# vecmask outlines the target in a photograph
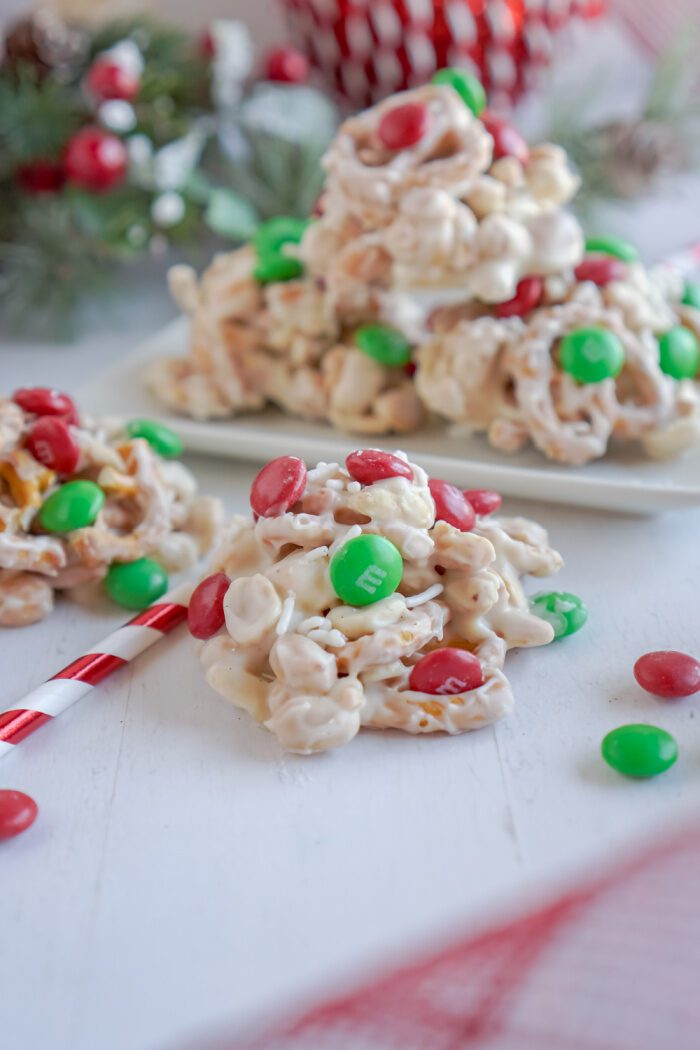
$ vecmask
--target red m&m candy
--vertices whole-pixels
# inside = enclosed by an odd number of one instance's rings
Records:
[[[502,502],[502,498],[500,494],[491,490],[465,490],[464,495],[472,506],[476,514],[482,516],[488,515],[500,509]]]
[[[641,656],[634,665],[634,675],[640,686],[656,696],[667,698],[678,698],[694,694],[700,690],[700,662],[690,655],[675,651],[654,651]]]
[[[470,652],[460,649],[450,647],[432,651],[423,657],[412,669],[409,680],[409,685],[412,690],[437,695],[452,695],[470,691],[483,685],[483,672],[479,660]]]
[[[493,139],[494,144],[493,151],[493,160],[508,156],[513,156],[523,165],[529,161],[529,149],[525,140],[519,132],[506,121],[489,113],[483,113],[481,119],[486,129]]]
[[[435,504],[436,519],[445,521],[461,531],[470,531],[476,523],[476,517],[474,509],[465,494],[455,486],[443,480],[431,479],[429,483],[429,488]]]
[[[613,281],[625,279],[627,268],[623,261],[612,256],[592,255],[584,259],[575,269],[575,276],[578,282],[589,281],[599,286],[603,286]]]
[[[42,387],[22,388],[15,391],[11,399],[25,411],[40,416],[60,416],[73,425],[79,425],[79,416],[74,402],[68,395],[51,388]]]
[[[254,512],[261,517],[274,517],[284,514],[302,497],[306,484],[307,472],[305,464],[301,459],[291,456],[282,456],[271,461],[258,473],[251,487],[250,504]]]
[[[210,575],[202,580],[195,589],[190,599],[187,616],[188,628],[190,632],[195,638],[204,640],[210,638],[218,632],[223,625],[225,619],[223,602],[231,582],[225,573],[221,572]]]
[[[27,447],[35,459],[60,475],[71,475],[76,470],[80,457],[80,447],[73,437],[67,424],[62,418],[54,416],[42,416],[35,421],[28,433],[26,443]]]
[[[363,449],[352,452],[346,459],[346,466],[352,478],[362,484],[367,485],[379,480],[397,476],[403,477],[411,480],[413,476],[412,470],[404,460],[387,452],[376,449]]]
[[[522,316],[537,307],[541,301],[544,285],[542,278],[535,276],[529,276],[522,279],[517,285],[515,295],[509,300],[494,305],[494,312],[497,317],[502,318],[513,316]]]
[[[22,792],[3,788],[0,792],[0,840],[8,839],[17,835],[24,831],[32,825],[38,813],[38,808],[34,800],[29,796]]]
[[[398,150],[411,147],[422,139],[427,129],[428,123],[428,109],[421,103],[407,103],[402,105],[394,106],[383,115],[378,126],[377,133],[380,140],[385,147],[391,150]]]

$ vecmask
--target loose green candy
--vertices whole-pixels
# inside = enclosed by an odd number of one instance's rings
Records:
[[[620,773],[630,777],[641,778],[651,777],[663,772],[674,764],[678,756],[678,746],[674,737],[664,730],[654,726],[645,724],[631,724],[621,726],[607,734],[602,742],[601,749],[604,760],[614,769]]]
[[[74,480],[66,483],[56,490],[45,500],[38,514],[40,525],[50,532],[69,532],[93,524],[105,502],[105,495],[98,485],[88,480]]]
[[[662,334],[659,338],[659,356],[661,371],[677,379],[694,378],[700,369],[700,345],[694,333],[688,328],[681,326],[677,326]]]
[[[127,563],[115,563],[110,566],[105,579],[105,589],[114,602],[129,609],[139,610],[145,608],[164,594],[168,586],[168,576],[164,569],[156,562],[148,558],[143,558]]]
[[[580,383],[587,384],[600,382],[605,379],[617,376],[624,365],[625,353],[621,342],[615,334],[606,329],[591,326],[577,329],[564,336],[560,344],[560,358],[562,368]]]
[[[469,109],[478,117],[486,107],[487,100],[485,91],[478,79],[461,69],[453,67],[446,67],[436,72],[431,79],[432,83],[451,86],[460,96]]]
[[[615,257],[627,262],[633,262],[637,260],[638,256],[637,249],[630,243],[620,238],[610,236],[606,237],[590,238],[585,241],[585,248],[587,253],[598,253]]]
[[[182,442],[178,435],[166,426],[148,419],[137,419],[129,422],[126,428],[128,435],[133,438],[144,438],[158,454],[165,458],[175,458],[181,455],[183,450]]]
[[[391,367],[400,367],[405,365],[411,360],[412,346],[401,333],[395,329],[385,325],[377,324],[368,324],[358,329],[355,334],[355,342],[358,348],[381,364]]]
[[[278,216],[266,221],[259,226],[253,238],[254,245],[259,256],[278,253],[284,243],[299,243],[309,223],[309,219],[302,219],[294,217]]]
[[[363,534],[346,542],[333,557],[330,564],[330,579],[335,592],[347,605],[364,606],[378,601],[394,593],[401,580],[403,568],[401,553],[390,540],[378,535]]]
[[[259,256],[257,264],[253,272],[254,278],[261,284],[280,282],[295,279],[303,274],[304,268],[300,260],[284,255],[280,252],[265,252]]]
[[[681,302],[685,305],[700,309],[700,284],[692,282],[686,282]]]
[[[531,600],[531,611],[540,618],[551,624],[554,629],[554,638],[559,639],[570,635],[580,630],[588,620],[588,610],[583,601],[577,596],[567,592],[542,592],[533,596]]]

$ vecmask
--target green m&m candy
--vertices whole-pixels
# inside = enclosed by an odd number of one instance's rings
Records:
[[[111,599],[118,604],[129,609],[140,610],[145,608],[162,596],[168,588],[168,576],[164,569],[156,562],[148,558],[142,558],[135,561],[126,563],[115,563],[110,566],[105,579],[105,587]]]
[[[284,216],[277,216],[262,223],[258,228],[252,240],[259,256],[278,252],[284,243],[299,243],[309,223],[308,219]]]
[[[70,532],[93,524],[105,502],[105,495],[98,485],[88,480],[75,480],[66,483],[51,494],[41,506],[38,517],[42,528],[52,532]]]
[[[588,620],[588,611],[586,606],[580,598],[567,592],[552,592],[542,592],[533,596],[530,605],[531,610],[535,615],[551,624],[554,630],[554,640],[568,636],[580,630]]]
[[[637,260],[638,256],[637,249],[631,244],[623,239],[611,236],[605,237],[590,238],[585,241],[585,248],[587,253],[597,253],[615,257],[626,262],[633,262]]]
[[[388,539],[379,535],[363,534],[346,542],[334,555],[330,564],[330,581],[337,595],[348,605],[365,606],[387,597],[395,592],[401,580],[403,568],[402,556],[396,546]]]
[[[431,83],[451,86],[460,96],[469,109],[478,117],[486,107],[486,93],[480,81],[462,69],[454,67],[446,67],[436,72],[431,79]]]
[[[303,274],[304,268],[300,260],[283,254],[279,252],[265,252],[259,256],[258,261],[253,272],[254,278],[261,284],[280,282],[295,279]]]
[[[694,378],[700,369],[700,345],[694,333],[688,328],[681,326],[677,326],[662,334],[658,339],[659,349],[659,361],[661,369],[664,373],[677,379]]]
[[[403,367],[410,361],[412,349],[411,345],[401,333],[390,326],[379,324],[370,324],[360,327],[355,334],[355,343],[358,348],[381,364],[390,367]]]
[[[686,282],[685,284],[681,302],[685,305],[700,309],[700,284],[692,282]]]
[[[572,375],[576,381],[583,384],[598,383],[605,379],[617,376],[624,365],[625,353],[621,342],[615,334],[603,328],[591,326],[576,329],[566,334],[560,342],[560,359],[563,370]]]
[[[182,454],[183,448],[181,439],[169,428],[159,423],[146,419],[137,419],[129,422],[126,428],[127,434],[133,438],[144,438],[158,454],[165,458],[175,458]]]
[[[664,730],[654,726],[645,724],[630,724],[621,726],[607,734],[602,742],[601,750],[604,760],[616,771],[629,777],[646,778],[660,774],[672,766],[678,757],[678,747],[675,738]]]

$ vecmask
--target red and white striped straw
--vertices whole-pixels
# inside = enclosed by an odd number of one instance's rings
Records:
[[[41,726],[63,712],[107,677],[156,643],[186,619],[188,602],[195,584],[189,581],[167,593],[162,600],[140,613],[20,700],[0,712],[0,757],[8,753]]]

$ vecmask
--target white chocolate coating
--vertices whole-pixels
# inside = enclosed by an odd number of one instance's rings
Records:
[[[65,481],[35,459],[23,443],[35,418],[7,399],[0,399],[0,626],[24,626],[44,618],[52,610],[54,590],[70,590],[101,579],[112,561],[129,562],[149,555],[171,572],[189,568],[211,547],[223,523],[223,508],[217,499],[196,496],[196,481],[182,464],[161,459],[145,440],[108,436],[106,429],[87,419],[70,432],[82,451],[74,477],[97,482],[105,494],[105,503],[93,525],[63,534],[42,534],[37,515],[44,500]]]
[[[224,571],[232,581],[224,601],[225,628],[199,647],[208,684],[275,734],[284,749],[306,754],[326,750],[352,740],[362,726],[401,729],[409,733],[460,732],[481,727],[502,717],[512,709],[513,697],[502,668],[509,648],[548,644],[553,639],[553,627],[530,612],[520,579],[525,575],[545,576],[557,572],[563,562],[539,526],[523,519],[479,519],[473,532],[461,532],[443,521],[435,522],[435,508],[424,471],[412,464],[413,479],[394,477],[361,487],[341,465],[322,463],[308,473],[306,490],[292,512],[254,522],[235,516],[213,558],[212,571]],[[403,557],[403,577],[396,593],[361,608],[343,604],[330,583],[330,559],[349,539],[368,532],[385,536],[397,545]],[[408,684],[412,667],[426,653],[446,645],[469,649],[481,661],[484,681],[480,687],[453,696],[414,692]]]
[[[171,273],[172,292],[191,319],[191,345],[187,358],[157,360],[147,379],[154,394],[171,408],[199,419],[220,418],[274,404],[285,412],[359,434],[406,433],[420,428],[432,413],[458,425],[463,432],[485,432],[494,447],[511,454],[530,441],[549,458],[577,466],[606,454],[611,441],[636,441],[647,455],[658,458],[677,455],[700,440],[700,389],[697,381],[672,379],[660,371],[657,336],[680,323],[700,334],[700,313],[679,303],[683,290],[672,274],[628,264],[625,277],[601,288],[573,277],[585,251],[580,223],[565,208],[579,186],[562,147],[546,143],[532,147],[526,158],[493,157],[494,139],[450,86],[430,84],[394,95],[343,123],[323,162],[327,175],[318,220],[309,224],[300,243],[282,249],[303,262],[306,274],[297,280],[262,286],[255,280],[256,253],[251,247],[217,257],[198,283],[192,270],[176,266]],[[618,380],[580,386],[559,367],[558,345],[562,336],[582,325],[602,325],[620,336],[627,362]],[[398,329],[413,346],[412,369],[385,366],[355,346],[357,327],[376,322]],[[380,123],[394,107],[407,103],[423,105],[427,114],[425,133],[414,146],[392,150],[381,141]],[[513,298],[523,277],[544,278],[543,300],[525,317],[500,318],[496,306]]]

